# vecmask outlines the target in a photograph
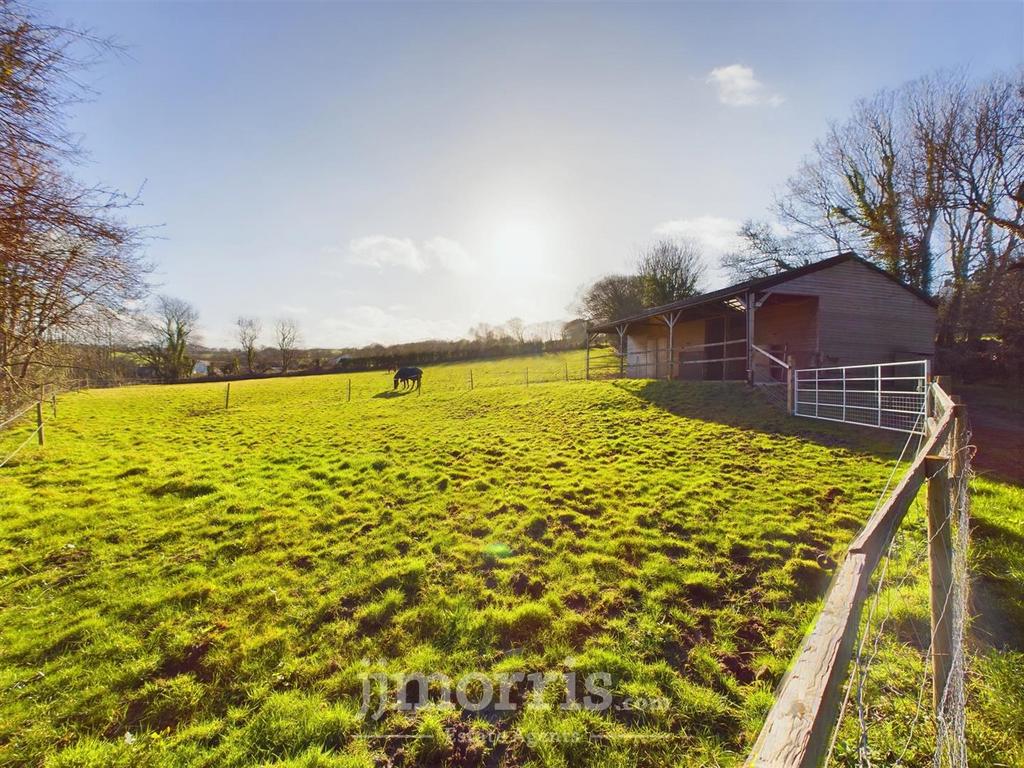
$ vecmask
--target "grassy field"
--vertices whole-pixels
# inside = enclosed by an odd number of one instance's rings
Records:
[[[813,616],[836,558],[873,507],[895,454],[889,437],[784,417],[740,386],[558,381],[582,369],[579,355],[428,368],[422,394],[394,394],[384,373],[235,382],[225,411],[223,383],[82,392],[64,397],[42,450],[32,445],[0,471],[0,765],[416,765],[595,766],[734,765],[748,748],[772,699],[772,691]],[[608,671],[615,705],[607,711],[537,706],[473,714],[440,706],[369,719],[359,710],[364,676],[374,672],[473,673],[492,679],[513,672],[558,674]],[[31,431],[22,427],[0,435],[0,456]],[[555,682],[544,690],[549,703],[566,698]]]
[[[972,487],[972,537],[970,567],[972,575],[971,620],[968,635],[969,661],[967,684],[967,752],[970,764],[990,768],[1018,768],[1024,765],[1024,552],[1024,489],[979,476]],[[865,688],[865,720],[869,734],[868,756],[874,766],[932,766],[935,746],[935,722],[929,717],[932,701],[930,666],[922,650],[928,648],[930,620],[926,516],[923,492],[900,527],[875,612],[867,648],[872,660]],[[859,730],[854,697],[838,733],[832,765],[858,767]]]

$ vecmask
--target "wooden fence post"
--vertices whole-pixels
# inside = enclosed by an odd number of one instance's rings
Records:
[[[55,419],[57,415],[57,397],[55,392],[51,397],[52,414]]]
[[[564,381],[567,382],[569,381],[568,372],[568,367],[566,362],[564,365]]]
[[[227,382],[225,396],[225,410],[229,409],[230,391],[230,382]]]
[[[472,391],[474,388],[474,382],[472,369],[469,369],[469,389]]]
[[[883,504],[873,514],[851,544],[843,561],[834,576],[822,609],[793,664],[780,685],[776,698],[745,764],[749,768],[813,768],[820,765],[829,745],[829,740],[843,696],[843,683],[856,641],[861,611],[869,580],[891,540],[892,535],[907,512],[926,478],[937,477],[937,483],[947,483],[944,458],[934,457],[945,443],[954,425],[953,411],[945,411],[906,472]],[[929,536],[937,547],[942,546],[933,531],[932,510],[948,506],[947,484],[929,490]],[[932,587],[932,616],[942,615],[948,588],[938,588],[933,574]],[[938,535],[949,529],[947,517],[939,520]],[[945,657],[936,655],[935,660],[949,664],[948,643]],[[936,636],[934,651],[939,654],[942,641]],[[949,568],[949,546],[947,541],[945,562]],[[939,594],[939,614],[935,613],[935,601]],[[933,457],[939,466],[927,467]],[[952,617],[945,615],[946,630]],[[932,503],[933,493],[938,497],[937,505]],[[937,679],[948,680],[937,672]]]
[[[347,402],[351,402],[351,380],[350,377],[347,381]]]
[[[925,469],[928,479],[927,510],[928,536],[933,673],[933,702],[936,713],[940,712],[940,707],[952,666],[952,608],[951,604],[952,572],[952,544],[950,512],[950,496],[947,458],[939,455],[928,455],[925,462]]]
[[[525,386],[528,387],[529,385],[529,374],[528,367],[525,371]]]
[[[42,447],[45,443],[43,417],[42,402],[41,400],[36,403],[37,431],[38,444]]]

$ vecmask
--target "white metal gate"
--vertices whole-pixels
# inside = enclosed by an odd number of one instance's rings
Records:
[[[929,362],[925,360],[915,361],[849,366],[803,369],[796,370],[794,377],[794,411],[795,415],[924,435],[928,413]]]

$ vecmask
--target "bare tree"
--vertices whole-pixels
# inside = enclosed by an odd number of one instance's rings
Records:
[[[637,264],[638,276],[642,286],[643,298],[645,306],[656,306],[669,303],[695,295],[703,278],[705,268],[699,246],[692,240],[683,238],[658,240],[642,251]]]
[[[481,322],[469,329],[469,334],[475,342],[487,344],[497,341],[499,336],[497,329],[486,322]]]
[[[723,254],[719,265],[736,280],[740,281],[768,276],[786,270],[809,264],[821,258],[824,254],[814,250],[814,246],[805,240],[793,235],[778,234],[769,223],[746,220],[737,232],[741,242],[740,248]]]
[[[257,318],[239,316],[236,321],[237,335],[240,346],[245,356],[246,366],[249,373],[253,373],[256,361],[258,340],[262,332],[262,322]]]
[[[814,159],[801,170],[810,178],[791,180],[785,216],[795,212],[801,225],[812,219],[819,231],[831,227],[838,229],[843,240],[876,259],[892,274],[917,287],[927,290],[931,287],[932,269],[931,234],[940,209],[924,189],[914,190],[911,185],[915,151],[921,149],[899,113],[899,103],[894,93],[883,92],[855,104],[853,114],[845,123],[834,125],[824,140],[816,145]]]
[[[292,366],[296,358],[301,335],[299,327],[296,321],[290,318],[282,318],[277,321],[275,327],[275,335],[277,347],[280,352],[282,371],[286,373]]]
[[[525,340],[526,326],[524,321],[518,317],[513,317],[506,322],[506,328],[513,339],[520,344],[524,344]]]
[[[158,377],[166,381],[176,381],[189,377],[193,367],[193,358],[188,354],[196,339],[197,310],[187,301],[167,296],[159,296],[156,301],[155,313],[142,319],[142,327],[148,341],[139,351],[140,356],[154,369]]]
[[[111,46],[77,30],[45,23],[17,3],[0,1],[0,253],[0,395],[9,402],[33,385],[33,379],[51,379],[69,365],[64,353],[70,345],[84,343],[92,334],[123,314],[127,306],[144,295],[146,265],[139,255],[140,233],[119,220],[117,211],[132,202],[116,192],[81,186],[66,171],[81,153],[64,126],[66,107],[84,94],[76,72]]]
[[[1005,321],[1008,288],[1018,280],[1011,272],[1024,256],[1024,70],[972,83],[960,73],[940,72],[858,102],[847,121],[833,126],[812,157],[789,182],[787,194],[777,204],[781,221],[817,253],[853,248],[905,282],[938,296],[941,300],[938,340],[954,370],[990,363],[994,356],[1005,361],[1004,370],[1020,369],[1015,345],[1008,340],[1017,332]],[[992,352],[997,338],[1002,352]]]
[[[945,169],[953,180],[956,203],[980,216],[1008,234],[1024,239],[1024,69],[1011,76],[997,76],[980,85],[958,106],[962,112],[954,135],[943,153]]]

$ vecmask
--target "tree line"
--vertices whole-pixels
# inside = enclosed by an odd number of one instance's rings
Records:
[[[239,316],[234,324],[235,345],[226,349],[210,349],[202,346],[197,332],[199,312],[185,300],[160,295],[152,313],[142,318],[138,327],[147,340],[144,344],[122,343],[120,349],[135,356],[142,365],[135,369],[135,377],[154,378],[163,381],[179,381],[196,375],[195,366],[200,360],[209,367],[198,374],[207,377],[385,369],[412,364],[421,365],[461,361],[491,356],[504,356],[570,349],[582,346],[585,337],[582,321],[527,324],[516,316],[500,326],[481,323],[470,329],[466,338],[454,340],[428,340],[390,345],[375,344],[338,349],[303,348],[300,325],[292,318],[278,319],[271,328],[270,344],[265,343],[264,325],[259,317]]]

